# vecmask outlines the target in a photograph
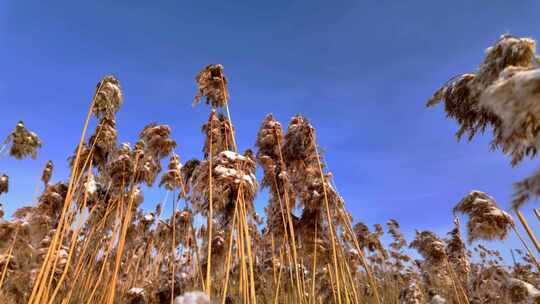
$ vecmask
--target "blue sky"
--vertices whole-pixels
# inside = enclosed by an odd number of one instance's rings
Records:
[[[513,182],[530,174],[540,163],[526,160],[519,168],[511,168],[507,157],[488,151],[489,136],[478,137],[470,143],[454,141],[455,123],[445,118],[442,108],[424,109],[425,102],[440,85],[456,74],[475,70],[483,56],[483,51],[504,32],[540,39],[540,1],[501,1],[118,1],[0,1],[0,134],[7,135],[20,119],[46,142],[37,160],[18,161],[5,157],[0,160],[0,170],[11,175],[11,192],[1,198],[9,215],[18,207],[33,201],[38,193],[40,173],[47,160],[52,159],[57,166],[52,180],[64,179],[68,175],[66,159],[77,143],[96,83],[105,74],[113,73],[121,80],[126,102],[117,117],[120,140],[133,142],[144,125],[150,122],[171,124],[182,160],[200,156],[204,139],[199,129],[210,110],[206,106],[190,107],[195,90],[194,75],[208,63],[223,63],[230,82],[232,120],[237,130],[239,149],[252,148],[260,124],[266,114],[272,112],[285,126],[294,114],[301,113],[309,117],[315,127],[339,190],[356,219],[370,224],[386,222],[390,218],[398,219],[409,237],[415,229],[430,229],[444,235],[452,226],[451,209],[468,190],[477,189],[489,192],[507,209]],[[164,191],[149,191],[145,204],[149,209],[164,196]],[[538,221],[529,216],[534,228],[540,228]],[[256,203],[260,210],[264,204],[264,195]],[[518,247],[515,237],[506,244]]]

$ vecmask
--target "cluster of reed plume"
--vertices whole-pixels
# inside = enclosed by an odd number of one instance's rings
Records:
[[[293,116],[286,129],[270,114],[264,118],[255,141],[256,153],[249,149],[239,153],[230,114],[227,82],[222,65],[208,65],[197,75],[195,104],[202,100],[211,107],[208,120],[202,127],[205,140],[201,158],[181,162],[170,126],[152,123],[144,127],[134,144],[118,143],[115,117],[123,102],[120,83],[114,76],[106,76],[98,83],[79,143],[69,159],[71,174],[67,180],[51,183],[54,167],[51,161],[46,163],[42,176],[44,189],[35,204],[17,209],[9,219],[0,219],[0,303],[130,303],[374,303],[540,303],[539,266],[534,253],[521,236],[510,214],[502,210],[492,197],[480,191],[471,191],[456,206],[453,212],[467,215],[468,246],[477,240],[505,239],[512,230],[523,240],[524,249],[513,250],[514,265],[504,265],[499,252],[477,245],[469,248],[462,238],[459,219],[455,218],[455,227],[444,239],[429,231],[418,231],[410,243],[404,238],[397,220],[390,219],[385,228],[377,223],[372,229],[360,222],[355,223],[334,185],[316,140],[315,130],[306,117]],[[478,73],[463,75],[453,79],[436,92],[429,105],[444,101],[448,115],[460,123],[459,137],[466,133],[470,136],[491,126],[494,132],[493,146],[512,154],[513,163],[536,153],[540,107],[540,78],[533,40],[504,36],[488,52]],[[20,121],[1,148],[10,147],[9,154],[19,159],[36,155],[43,142]],[[539,173],[517,185],[514,207],[534,243],[534,235],[518,211],[519,207],[532,196],[540,195],[540,177]],[[151,211],[140,208],[144,198],[143,187],[162,187],[166,198]],[[255,212],[254,200],[261,187],[269,192],[264,218]],[[0,195],[8,191],[9,177],[0,175]],[[86,134],[92,115],[97,121],[94,133]],[[256,168],[262,168],[263,180],[257,181]],[[196,217],[207,219],[205,224],[196,225]],[[387,232],[391,242],[382,242]],[[415,260],[413,250],[420,254]]]

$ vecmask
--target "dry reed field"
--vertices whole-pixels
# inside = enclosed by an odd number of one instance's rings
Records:
[[[295,115],[285,127],[269,113],[262,121],[253,149],[240,150],[236,143],[227,79],[222,65],[207,65],[195,78],[197,87],[193,104],[205,103],[210,117],[201,127],[205,142],[200,159],[183,160],[167,124],[150,124],[143,127],[135,143],[118,143],[115,117],[123,103],[121,84],[114,76],[105,76],[97,85],[78,143],[69,157],[70,175],[53,184],[54,164],[49,160],[42,173],[43,190],[35,204],[19,208],[10,216],[0,210],[0,304],[119,303],[133,304],[176,303],[401,303],[405,304],[436,303],[478,304],[483,303],[540,303],[540,244],[520,210],[523,205],[540,195],[540,172],[516,183],[511,213],[504,211],[495,198],[481,191],[471,190],[454,207],[454,228],[444,236],[418,229],[413,240],[406,240],[396,218],[372,228],[354,219],[336,188],[318,143],[315,129],[306,117]],[[540,146],[540,62],[533,39],[504,35],[487,49],[477,71],[453,77],[439,89],[427,103],[429,107],[442,103],[448,116],[460,124],[456,136],[470,139],[480,133],[492,133],[492,148],[509,155],[511,165],[517,165],[525,158],[534,158]],[[6,155],[19,159],[35,158],[44,141],[20,121],[0,148]],[[515,261],[512,265],[505,264],[499,252],[476,242],[482,240],[501,242],[510,234],[516,234],[524,246],[511,250]],[[162,188],[173,201],[172,205],[157,204],[154,210],[143,210],[140,206],[144,199],[143,186]],[[264,215],[255,213],[254,200],[262,187],[270,191]],[[0,172],[0,195],[9,191],[9,172]],[[255,174],[259,167],[264,176],[259,181]],[[88,127],[93,119],[98,124],[94,131]],[[205,224],[196,225],[195,217],[204,219]],[[381,241],[386,233],[391,242]],[[538,221],[540,213],[534,209]]]

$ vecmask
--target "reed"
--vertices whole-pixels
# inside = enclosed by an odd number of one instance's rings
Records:
[[[504,211],[492,196],[480,191],[470,191],[452,210],[469,218],[465,224],[468,242],[463,241],[460,221],[455,219],[453,228],[445,239],[430,231],[417,231],[413,240],[406,240],[397,221],[390,218],[385,229],[377,223],[373,228],[354,220],[336,186],[316,137],[315,127],[302,115],[292,117],[286,129],[270,114],[264,118],[255,141],[256,153],[249,149],[240,154],[231,113],[228,80],[222,65],[217,64],[204,67],[195,78],[197,89],[193,104],[203,102],[209,106],[209,116],[202,129],[205,140],[201,157],[182,164],[169,126],[155,123],[144,126],[134,144],[117,142],[116,114],[124,103],[119,81],[113,76],[105,76],[96,87],[78,144],[69,160],[71,172],[64,182],[54,173],[53,161],[46,162],[39,184],[45,187],[34,205],[19,208],[8,220],[0,211],[0,303],[116,303],[139,304],[176,303],[302,303],[406,303],[530,303],[540,300],[540,266],[527,241],[520,234],[511,214]],[[477,72],[458,76],[442,86],[428,102],[429,107],[442,102],[449,117],[456,119],[459,125],[457,136],[472,136],[490,127],[493,132],[493,147],[509,154],[513,165],[536,154],[540,125],[539,94],[532,88],[540,87],[535,45],[532,39],[503,36],[489,49]],[[44,142],[20,121],[1,146],[17,159],[36,158]],[[535,235],[520,210],[523,205],[540,194],[540,172],[515,184],[511,205],[534,247],[540,249]],[[499,252],[487,248],[477,241],[505,241],[511,230],[520,239],[524,249],[516,249],[514,265],[505,265]],[[152,211],[141,208],[146,187],[162,187],[164,199]],[[263,218],[255,210],[255,200],[260,188],[267,188],[269,194]],[[0,176],[0,196],[8,192],[11,180],[3,172]],[[87,132],[93,118],[97,121],[94,133]],[[206,224],[196,225],[195,217],[204,219]],[[256,179],[257,168],[262,169],[262,179]],[[165,207],[171,196],[172,206]]]

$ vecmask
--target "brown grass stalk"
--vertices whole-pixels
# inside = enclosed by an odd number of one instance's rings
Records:
[[[229,280],[231,263],[232,250],[233,246],[234,230],[236,224],[238,211],[238,206],[240,191],[237,195],[233,216],[233,219],[229,235],[228,254],[227,252],[226,264],[225,275],[226,275],[224,284],[223,289],[222,300],[222,304],[226,304],[225,303],[227,296],[227,292]]]
[[[59,235],[61,233],[65,218],[65,215],[71,204],[71,201],[74,185],[73,183],[75,179],[77,171],[77,166],[74,166],[72,174],[69,181],[68,191],[60,217],[60,222],[54,235],[42,266],[39,272],[28,302],[30,304],[38,304],[42,300],[40,296],[43,291],[44,283],[43,277],[47,277],[51,267],[50,263],[50,259],[52,255],[57,253],[57,250]],[[102,88],[103,82],[101,82],[92,99],[91,105],[86,118],[80,139],[75,159],[75,164],[79,163],[81,151],[88,126],[97,95]]]
[[[290,239],[292,244],[291,244],[293,256],[295,276],[296,278],[296,282],[299,299],[303,299],[304,292],[301,287],[300,280],[297,268],[298,262],[297,256],[295,236],[294,227],[291,216],[290,203],[290,199],[288,195],[288,189],[285,188],[283,192],[284,194],[285,205],[285,209],[287,217],[287,220],[291,237]],[[281,168],[282,167],[286,172],[286,168],[282,151],[282,145],[280,136],[278,136],[277,132],[274,128],[274,134],[278,147]],[[302,304],[304,300],[300,300]]]
[[[540,244],[537,239],[534,233],[528,224],[525,218],[521,212],[521,211],[518,210],[516,208],[515,211],[521,223],[525,229],[528,235],[538,252],[540,253]]]
[[[341,294],[340,275],[337,258],[337,253],[335,236],[335,232],[332,218],[328,201],[327,191],[326,186],[324,182],[324,176],[320,162],[320,158],[318,152],[318,150],[315,146],[316,157],[320,173],[320,176],[323,182],[323,189],[325,205],[326,213],[329,226],[330,233],[332,245],[332,255],[333,259],[336,283],[338,304],[342,304]]]
[[[283,268],[282,265],[280,265],[279,270],[277,281],[276,288],[274,295],[274,302],[272,303],[277,304],[278,302],[279,296],[281,283],[282,269]],[[280,260],[283,260],[283,252],[280,248]]]
[[[528,253],[531,259],[532,259],[536,266],[539,271],[540,271],[540,264],[532,251],[525,240],[519,232],[516,226],[512,224],[512,228],[514,232],[518,238],[521,242],[523,246]]]
[[[209,211],[207,220],[208,234],[208,245],[207,266],[206,281],[205,290],[208,296],[212,298],[211,285],[211,265],[212,259],[211,255],[212,251],[212,240],[213,218],[213,197],[212,182],[213,177],[212,174],[213,168],[212,164],[213,152],[212,142],[213,132],[209,132],[210,134],[210,141],[209,159],[208,157],[209,164],[208,168],[209,172],[208,174],[209,176],[208,181],[209,179]],[[210,122],[210,131],[213,127],[213,119]]]
[[[11,262],[11,258],[17,237],[18,233],[18,227],[15,232],[13,240],[10,245],[6,253],[7,257],[5,264],[2,270],[2,273],[0,279],[0,294],[1,296],[1,291],[7,274],[8,270],[9,263]]]
[[[174,304],[174,300],[175,280],[175,271],[176,249],[175,238],[176,228],[175,230],[176,224],[176,195],[173,195],[173,205],[172,226],[172,246],[171,250],[172,255],[171,262],[172,266],[171,267],[171,283],[170,304]]]

